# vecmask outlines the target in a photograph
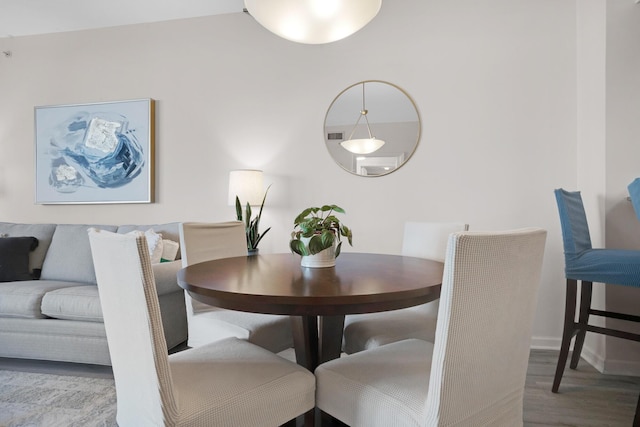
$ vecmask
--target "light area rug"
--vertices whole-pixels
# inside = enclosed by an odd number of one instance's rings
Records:
[[[0,370],[0,427],[116,427],[116,393],[113,379],[48,374]]]

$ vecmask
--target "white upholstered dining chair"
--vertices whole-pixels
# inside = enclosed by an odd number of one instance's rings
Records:
[[[524,229],[491,233],[477,232],[461,232],[450,235],[434,343],[412,339],[397,342],[330,361],[319,366],[315,371],[317,384],[316,405],[323,411],[353,427],[398,426],[522,426],[523,397],[530,347],[532,325],[537,299],[546,235],[545,229]]]
[[[345,316],[345,326],[343,340],[343,352],[350,354],[409,338],[415,338],[433,342],[435,335],[436,322],[439,300],[435,300],[428,303],[413,307],[385,312],[351,315]],[[416,222],[410,221],[405,223],[402,250],[402,255],[441,261],[445,259],[448,238],[451,233],[468,230],[468,224],[455,222]]]
[[[188,330],[188,346],[197,347],[221,339],[234,336],[248,341],[276,353],[291,348],[293,344],[292,326],[289,316],[274,315],[243,312],[213,307],[195,300],[185,290]],[[180,242],[183,267],[206,261],[239,256],[248,256],[244,223],[240,221],[210,223],[185,222],[180,224]]]
[[[126,235],[91,229],[89,235],[115,382],[117,403],[117,422],[120,427],[168,426],[278,426],[310,410],[314,405],[315,379],[309,371],[245,340],[230,338],[168,356],[153,273],[146,240],[142,232]]]

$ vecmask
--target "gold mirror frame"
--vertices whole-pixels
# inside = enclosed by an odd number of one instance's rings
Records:
[[[333,160],[346,171],[355,175],[369,177],[384,176],[398,169],[406,163],[416,150],[421,137],[421,122],[418,110],[414,101],[403,89],[389,82],[378,80],[366,80],[351,85],[338,94],[329,107],[325,116],[324,127],[324,137],[326,146]],[[364,154],[356,154],[344,149],[341,143],[351,138],[368,138],[370,129],[373,137],[385,141],[383,146],[372,153]],[[364,120],[357,121],[362,117],[366,117],[370,126],[369,130]]]

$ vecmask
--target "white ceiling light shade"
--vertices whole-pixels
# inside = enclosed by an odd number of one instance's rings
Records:
[[[320,44],[333,42],[345,38],[361,29],[375,17],[380,9],[382,0],[245,0],[245,6],[250,14],[265,28],[279,36],[294,42],[309,44]]]
[[[355,154],[369,154],[374,152],[383,146],[386,143],[382,140],[378,139],[374,138],[364,139],[352,139],[344,141],[339,144],[347,150]]]
[[[363,81],[362,86],[362,108],[359,116],[350,134],[348,139],[339,144],[348,151],[355,154],[369,154],[374,152],[380,148],[385,144],[385,141],[378,139],[373,136],[367,116],[368,112],[365,105],[365,84]],[[369,138],[352,139],[360,121],[364,117]]]

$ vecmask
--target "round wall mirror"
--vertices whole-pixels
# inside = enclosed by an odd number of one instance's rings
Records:
[[[412,99],[402,89],[388,82],[371,80],[356,83],[340,93],[331,104],[325,118],[324,129],[326,146],[331,156],[342,168],[351,173],[362,176],[379,176],[391,173],[407,162],[416,149],[420,137],[421,127],[418,111]]]

